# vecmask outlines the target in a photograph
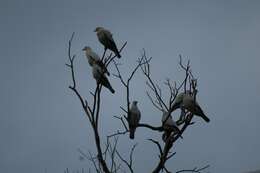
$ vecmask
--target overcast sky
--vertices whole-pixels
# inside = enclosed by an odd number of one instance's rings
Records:
[[[124,77],[133,68],[142,48],[146,49],[148,55],[153,57],[151,68],[153,77],[158,84],[162,84],[166,78],[180,82],[184,75],[178,65],[178,55],[182,54],[186,62],[190,58],[193,72],[198,79],[198,100],[211,121],[208,125],[201,119],[195,117],[196,124],[184,132],[184,140],[179,141],[173,150],[178,154],[167,163],[167,167],[173,171],[211,164],[210,173],[237,173],[260,168],[260,135],[259,95],[260,81],[259,75],[260,53],[260,1],[255,0],[247,1],[228,1],[224,0],[212,1],[188,1],[184,0],[166,1],[127,1],[49,0],[0,0],[0,50],[1,54],[0,73],[1,82],[0,89],[1,94],[0,125],[0,171],[6,173],[27,173],[44,172],[45,167],[49,173],[61,173],[67,167],[74,170],[91,166],[87,161],[79,161],[77,149],[96,151],[89,123],[83,112],[79,102],[75,96],[68,88],[71,81],[71,75],[64,65],[67,61],[67,44],[72,32],[76,32],[72,48],[77,57],[75,61],[76,75],[80,91],[87,99],[91,98],[89,91],[94,89],[96,83],[92,78],[91,70],[81,50],[85,45],[91,46],[98,54],[102,54],[103,49],[93,31],[96,26],[102,26],[112,31],[115,40],[119,47],[127,40],[127,48],[122,52],[121,67]],[[149,172],[157,162],[157,149],[145,139],[153,137],[160,140],[160,134],[154,134],[144,129],[138,129],[135,141],[130,141],[127,135],[119,139],[119,149],[123,154],[127,154],[134,143],[138,142],[135,157],[135,167],[138,172]],[[119,106],[125,104],[123,97],[124,91],[117,78],[110,77],[110,81],[117,93],[113,95],[105,88],[102,93],[101,130],[103,137],[121,128],[120,123],[112,117],[121,113]],[[139,106],[142,111],[142,121],[156,125],[160,124],[161,114],[153,108],[145,94],[146,88],[144,79],[139,70],[135,78],[131,89],[132,93],[131,99],[139,100]],[[115,73],[114,66],[108,69]]]

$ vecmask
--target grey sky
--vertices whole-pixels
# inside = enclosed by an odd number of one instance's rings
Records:
[[[1,172],[10,173],[19,172],[23,173],[44,172],[44,167],[50,172],[61,172],[67,167],[74,169],[85,167],[89,167],[89,162],[79,162],[76,150],[79,146],[85,151],[90,150],[95,151],[92,139],[92,133],[78,101],[68,88],[71,77],[65,66],[67,59],[67,42],[72,32],[76,32],[72,50],[77,54],[76,67],[76,77],[83,95],[90,98],[89,90],[94,88],[95,83],[92,78],[89,67],[81,49],[86,45],[90,45],[94,50],[101,54],[103,50],[93,31],[96,26],[103,26],[111,30],[118,45],[122,45],[124,41],[128,41],[127,47],[122,54],[122,69],[124,76],[133,68],[142,48],[146,49],[148,55],[153,57],[152,63],[153,77],[160,84],[167,78],[179,81],[183,76],[178,65],[178,55],[182,54],[186,60],[190,59],[193,71],[199,79],[199,90],[198,99],[211,120],[210,124],[205,124],[201,119],[196,118],[197,123],[186,131],[183,140],[176,145],[177,156],[166,164],[173,170],[211,164],[210,171],[214,173],[220,172],[224,173],[239,172],[260,168],[260,157],[259,152],[260,140],[259,135],[260,127],[259,104],[260,72],[259,68],[260,42],[260,1],[247,1],[166,1],[159,3],[159,1],[95,1],[79,0],[75,1],[67,0],[1,0],[0,5],[0,42],[1,58],[0,71],[1,85],[0,134],[1,138],[0,149],[0,166]],[[160,139],[160,134],[154,135],[147,130],[137,129],[136,141],[129,141],[128,136],[120,138],[120,150],[126,155],[130,148],[130,144],[139,143],[136,154],[136,169],[140,172],[147,172],[154,166],[157,155],[157,151],[155,147],[144,139],[154,137]],[[120,114],[119,104],[124,105],[122,97],[123,89],[117,79],[111,78],[111,82],[116,90],[116,95],[111,95],[107,90],[103,90],[103,115],[101,120],[103,135],[108,135],[121,126],[112,116]],[[133,92],[132,99],[139,100],[139,106],[143,111],[142,121],[159,124],[161,116],[149,103],[147,97],[143,94],[146,89],[141,72],[135,76],[135,82],[132,86]]]

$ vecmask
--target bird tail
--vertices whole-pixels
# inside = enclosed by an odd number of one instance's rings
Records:
[[[114,40],[109,39],[108,41],[110,42],[108,43],[110,46],[110,50],[112,50],[118,58],[121,58],[121,56],[115,43]]]
[[[205,115],[203,111],[200,107],[200,106],[197,105],[195,109],[195,112],[197,112],[193,114],[196,114],[201,117],[207,122],[210,122],[210,119]]]
[[[110,83],[106,77],[104,75],[102,78],[102,85],[109,89],[111,92],[112,93],[113,93],[114,95],[115,91],[112,87]]]
[[[130,131],[129,135],[130,139],[134,139],[135,135],[136,128],[132,127],[130,128],[129,129],[129,133]]]
[[[115,92],[115,91],[110,84],[107,88],[111,91],[110,92],[114,94]]]
[[[201,115],[201,116],[207,123],[210,122],[210,119],[204,114]]]

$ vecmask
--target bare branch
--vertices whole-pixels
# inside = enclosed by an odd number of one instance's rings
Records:
[[[129,130],[128,129],[125,122],[124,121],[123,117],[113,116],[118,119],[119,119],[122,123],[125,129],[125,130]]]
[[[130,158],[130,165],[132,168],[133,158],[133,154],[135,149],[137,145],[137,143],[135,144],[134,145],[131,150],[130,154],[129,158],[130,156],[129,160]]]
[[[158,110],[158,108],[168,110],[168,108],[164,102],[162,98],[162,95],[160,87],[156,84],[154,82],[151,78],[150,73],[150,66],[149,61],[150,63],[151,58],[148,59],[146,55],[145,50],[143,50],[142,56],[140,60],[139,58],[139,64],[143,64],[141,65],[141,69],[143,73],[147,79],[148,81],[146,83],[147,85],[151,90],[154,94],[156,99],[157,106],[155,106]],[[155,105],[155,103],[153,100],[153,105]],[[149,99],[152,100],[154,99]]]
[[[124,163],[125,163],[125,164],[128,168],[131,173],[134,173],[133,166],[132,168],[133,164],[133,154],[135,149],[137,145],[136,143],[131,149],[130,156],[129,157],[129,161],[128,161],[122,157],[122,156],[118,151],[117,149],[116,152],[116,153],[120,160]]]
[[[98,84],[97,85],[94,95],[92,92],[93,98],[93,105],[92,110],[89,106],[87,100],[82,97],[78,91],[76,87],[76,82],[74,68],[74,62],[76,55],[71,56],[71,49],[72,41],[74,37],[74,33],[73,33],[69,41],[68,51],[69,63],[69,65],[67,62],[66,66],[71,70],[72,81],[72,85],[68,87],[75,93],[80,101],[83,108],[85,112],[88,117],[93,129],[94,133],[97,150],[98,153],[97,156],[99,162],[99,166],[101,165],[102,168],[105,173],[110,173],[110,172],[104,159],[103,160],[102,148],[101,150],[100,139],[98,129],[98,122],[100,111],[100,105],[101,99],[100,97],[102,86]],[[114,57],[116,56],[110,56],[110,59],[107,60],[106,65],[107,67]],[[102,61],[104,59],[106,51],[105,50],[102,57]],[[126,42],[120,50],[121,51],[126,46]]]
[[[95,157],[93,157],[92,153],[89,151],[88,150],[89,155],[88,159],[90,160],[94,167],[97,173],[101,173],[101,169],[97,166],[96,162]]]
[[[93,122],[93,119],[91,117],[92,114],[90,110],[89,112],[89,108],[87,102],[84,102],[84,100],[82,96],[80,94],[76,88],[76,82],[74,68],[74,62],[76,55],[71,56],[71,47],[72,41],[74,37],[74,33],[75,35],[74,31],[69,41],[68,52],[69,62],[71,63],[67,64],[66,64],[69,68],[71,71],[72,80],[73,82],[72,86],[69,86],[70,89],[76,94],[79,99],[84,110],[86,114],[89,119],[90,122]]]
[[[210,165],[207,165],[201,168],[187,169],[180,170],[175,173],[178,173],[188,172],[197,173],[202,173],[200,172],[210,167]]]
[[[161,105],[157,105],[157,102],[155,102],[147,90],[146,93],[149,99],[155,108],[156,108],[161,111],[163,111],[163,107],[162,109]]]
[[[127,109],[126,111],[122,106],[119,107],[126,113],[128,113]]]
[[[161,156],[163,153],[163,151],[161,146],[159,142],[153,139],[147,139],[152,142],[158,147],[160,154]]]
[[[162,126],[159,126],[157,127],[149,125],[149,124],[140,123],[139,122],[138,127],[144,127],[155,131],[162,132],[164,130]]]
[[[114,137],[119,135],[123,135],[129,132],[128,130],[122,131],[117,130],[117,132],[107,136],[109,138]]]
[[[78,150],[82,157],[86,158],[91,161],[97,173],[117,173],[121,166],[122,165],[117,163],[118,159],[126,165],[131,173],[133,173],[133,154],[136,147],[136,143],[132,148],[129,156],[129,160],[123,158],[117,149],[119,135],[124,135],[129,132],[127,124],[130,110],[130,85],[133,78],[139,68],[140,68],[147,80],[146,84],[149,89],[146,93],[153,106],[157,109],[161,111],[167,110],[171,113],[175,110],[171,109],[173,105],[179,90],[183,89],[185,93],[189,90],[191,91],[195,101],[196,101],[197,87],[197,79],[194,78],[190,66],[190,60],[185,64],[183,63],[181,54],[180,57],[179,64],[181,68],[185,73],[185,77],[181,84],[177,88],[176,81],[172,84],[168,78],[164,84],[168,87],[168,100],[165,101],[163,91],[160,85],[156,84],[152,78],[151,73],[150,62],[152,58],[147,58],[145,50],[143,50],[141,58],[138,59],[137,63],[129,75],[125,80],[120,71],[119,65],[114,58],[117,56],[110,53],[107,57],[105,49],[102,56],[102,61],[107,68],[113,61],[117,74],[113,75],[118,78],[126,90],[126,105],[124,109],[121,105],[120,108],[124,113],[121,117],[117,116],[113,116],[122,123],[124,130],[118,130],[113,134],[107,136],[107,141],[105,150],[102,153],[101,140],[99,132],[99,119],[100,115],[102,98],[101,97],[102,85],[97,83],[95,91],[90,92],[92,100],[89,102],[83,98],[77,88],[77,82],[75,77],[74,64],[77,55],[71,55],[72,42],[75,34],[74,32],[69,40],[68,51],[68,55],[69,63],[65,64],[71,73],[72,83],[69,87],[79,100],[84,111],[90,122],[94,134],[97,151],[97,155],[94,157],[89,151],[89,157],[86,156],[84,152],[79,149]],[[166,161],[173,157],[176,153],[171,151],[174,144],[182,135],[189,125],[195,124],[192,122],[193,114],[182,109],[180,117],[176,124],[181,127],[178,133],[169,133],[163,146],[157,141],[153,139],[147,139],[156,145],[159,150],[159,161],[158,163],[152,172],[155,173],[162,171],[170,172],[165,166]],[[161,132],[165,130],[162,125],[158,126],[154,126],[144,123],[139,123],[137,127],[143,127],[154,131]],[[190,170],[181,170],[175,173],[188,172],[202,173],[200,172],[206,169],[210,166],[208,165],[199,169],[195,168]],[[118,52],[123,50],[127,43],[126,41]],[[107,165],[108,161],[112,161],[109,169]],[[114,137],[114,142],[109,141],[111,137]],[[89,103],[92,103],[90,107]]]

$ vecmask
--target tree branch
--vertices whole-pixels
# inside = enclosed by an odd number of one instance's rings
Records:
[[[102,153],[101,140],[99,133],[99,119],[100,115],[102,98],[101,97],[102,85],[97,84],[94,92],[90,92],[93,97],[92,105],[90,107],[86,98],[85,100],[77,89],[77,82],[75,77],[74,62],[77,56],[71,54],[72,42],[75,34],[74,32],[69,40],[68,51],[68,57],[69,61],[66,65],[70,70],[71,73],[72,83],[69,87],[79,100],[84,111],[90,122],[94,135],[97,152],[97,156],[95,158],[89,151],[89,156],[88,158],[92,163],[97,173],[116,173],[120,168],[121,164],[117,164],[116,159],[120,159],[128,168],[131,173],[133,173],[133,154],[136,147],[136,143],[132,148],[129,156],[129,160],[123,158],[117,149],[118,139],[117,135],[124,135],[129,132],[125,119],[128,123],[128,116],[130,108],[130,85],[133,78],[139,68],[140,68],[147,80],[146,84],[151,92],[151,94],[147,91],[146,93],[153,106],[157,109],[163,112],[165,110],[169,112],[169,116],[174,111],[172,107],[180,89],[184,89],[185,94],[189,89],[196,102],[197,86],[197,82],[192,73],[190,67],[190,62],[189,60],[185,66],[183,62],[181,54],[179,64],[181,69],[185,71],[185,77],[178,88],[175,81],[173,85],[168,78],[164,84],[168,87],[169,99],[170,100],[164,101],[162,88],[154,82],[151,76],[150,62],[152,58],[147,58],[145,50],[143,50],[142,56],[138,60],[136,65],[126,80],[123,77],[120,71],[119,66],[115,59],[116,55],[110,54],[106,57],[106,50],[104,50],[101,61],[108,67],[112,61],[118,74],[114,74],[114,76],[119,79],[121,83],[126,89],[126,107],[124,108],[120,106],[124,113],[122,117],[114,116],[116,118],[123,124],[124,130],[122,131],[117,130],[115,133],[107,136],[107,141],[105,151]],[[164,146],[154,139],[147,139],[156,145],[159,151],[159,161],[158,163],[152,172],[155,173],[162,171],[170,172],[165,166],[166,161],[172,158],[176,153],[170,151],[175,143],[182,135],[189,125],[193,125],[192,119],[194,115],[182,109],[179,120],[176,122],[179,128],[181,127],[178,133],[170,133],[165,141]],[[159,126],[154,126],[144,123],[139,123],[137,127],[141,127],[160,132],[165,132],[163,125]],[[207,169],[210,166],[208,165],[199,169],[195,168],[190,170],[188,169],[183,169],[175,173],[190,172],[200,173],[203,170]],[[108,168],[107,156],[110,156],[111,163],[110,168]],[[120,53],[123,50],[127,43],[126,41],[119,50]],[[86,155],[79,149],[78,151],[87,159]],[[114,143],[109,140],[112,136],[115,140]]]
[[[71,56],[71,50],[72,42],[75,34],[74,31],[69,41],[68,52],[69,62],[70,63],[65,65],[71,70],[72,81],[72,85],[68,87],[75,93],[80,101],[83,108],[85,112],[88,117],[93,129],[94,133],[96,146],[98,154],[97,155],[98,160],[101,165],[104,172],[106,173],[110,173],[110,172],[106,163],[104,159],[103,158],[98,129],[98,122],[100,111],[100,106],[101,100],[100,93],[101,95],[102,86],[98,84],[97,85],[95,90],[95,94],[91,94],[93,95],[93,105],[92,110],[89,106],[87,100],[82,97],[78,91],[76,87],[77,85],[75,77],[74,66],[74,62],[76,55]],[[110,55],[106,62],[106,68],[110,63],[116,56],[114,56]],[[125,42],[125,44],[121,47],[120,52],[122,51],[125,46],[126,46],[127,42]],[[106,51],[104,49],[103,57],[102,55],[102,60],[104,59]]]
[[[197,173],[202,173],[200,172],[210,167],[210,165],[207,165],[201,168],[187,169],[180,170],[175,173],[178,173],[188,172]]]

